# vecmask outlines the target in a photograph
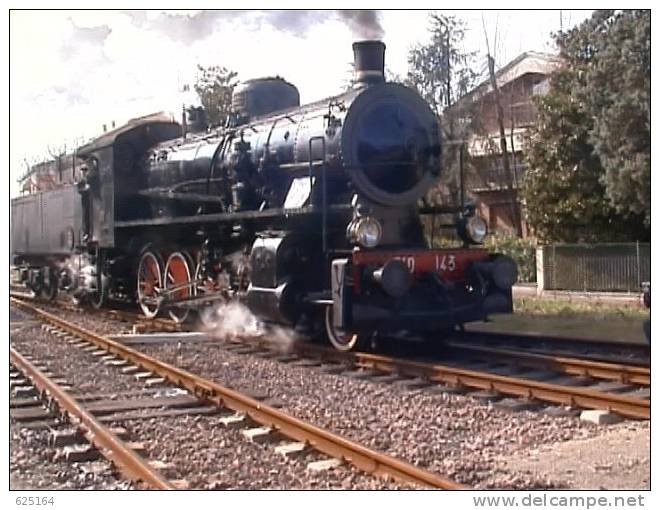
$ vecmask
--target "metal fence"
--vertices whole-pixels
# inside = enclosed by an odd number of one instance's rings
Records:
[[[621,244],[571,245],[557,245],[543,246],[537,250],[537,275],[541,272],[542,289],[555,290],[594,291],[617,291],[640,292],[641,282],[650,281],[651,249],[649,243],[619,243]]]

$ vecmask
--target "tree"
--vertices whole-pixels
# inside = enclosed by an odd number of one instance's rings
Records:
[[[529,221],[543,241],[616,241],[649,239],[650,205],[650,58],[650,26],[643,12],[626,11],[616,14],[610,11],[596,11],[591,18],[567,33],[560,33],[556,38],[564,64],[552,77],[549,94],[537,100],[539,111],[536,128],[532,131],[526,152],[528,167],[523,189]]]
[[[430,28],[430,42],[426,44],[418,44],[410,50],[408,58],[409,68],[407,78],[407,83],[418,90],[420,94],[432,107],[437,115],[441,115],[444,109],[452,105],[458,97],[466,94],[473,86],[477,77],[471,66],[474,53],[462,52],[461,47],[465,34],[465,23],[453,16],[447,16],[434,12],[429,14]]]
[[[510,211],[510,219],[515,228],[518,237],[522,237],[522,226],[518,202],[516,194],[514,190],[514,180],[510,162],[505,131],[504,120],[504,113],[502,103],[502,95],[497,80],[495,69],[495,58],[491,54],[489,41],[485,23],[482,14],[482,21],[487,51],[487,59],[490,83],[496,108],[496,115],[499,131],[500,151],[500,155],[505,175],[507,192]],[[511,148],[512,154],[516,154],[513,145],[513,119],[512,117],[511,134]],[[497,47],[497,28],[496,26],[495,44]]]
[[[589,136],[600,159],[605,172],[603,179],[608,197],[619,213],[633,216],[642,215],[646,224],[650,226],[650,132],[651,26],[650,11],[624,10],[615,13],[611,11],[598,11],[589,22],[568,34],[562,42],[563,53],[577,60],[583,73],[582,86],[578,90],[578,96],[584,103],[586,111],[594,118],[594,124]]]
[[[600,181],[603,171],[600,161],[589,141],[589,133],[594,122],[572,98],[572,71],[562,70],[552,77],[552,91],[538,102],[539,115],[537,127],[531,134],[528,147],[525,151],[528,167],[524,180],[522,195],[526,204],[528,221],[533,227],[538,238],[544,242],[573,242],[605,240],[604,236],[609,232],[614,233],[610,228],[616,223],[613,209],[604,198],[604,187]]]
[[[458,199],[458,191],[457,181],[459,148],[465,138],[464,127],[456,120],[463,115],[461,110],[455,110],[451,108],[458,98],[466,94],[475,84],[477,76],[473,69],[474,53],[462,51],[462,43],[465,36],[465,23],[455,17],[433,12],[429,16],[429,42],[425,44],[418,44],[409,51],[408,60],[409,66],[405,84],[416,89],[441,119],[443,146],[443,177],[430,193],[431,202],[445,201],[451,198]]]
[[[231,110],[231,101],[233,90],[237,83],[236,79],[237,73],[221,66],[215,66],[205,67],[197,65],[199,73],[194,88],[206,112],[208,122],[212,125],[224,125],[225,122]]]

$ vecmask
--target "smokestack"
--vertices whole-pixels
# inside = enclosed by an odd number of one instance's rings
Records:
[[[367,40],[353,43],[355,81],[357,86],[384,82],[384,71],[385,45],[382,41],[376,40]]]

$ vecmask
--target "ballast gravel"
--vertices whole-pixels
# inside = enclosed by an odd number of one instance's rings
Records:
[[[515,453],[574,440],[598,436],[609,429],[582,422],[574,416],[555,416],[539,410],[515,412],[502,410],[492,403],[483,403],[467,395],[438,392],[426,388],[411,390],[393,384],[322,372],[318,367],[303,367],[250,354],[236,354],[225,349],[223,341],[215,343],[174,343],[139,347],[151,355],[236,389],[269,396],[282,404],[285,411],[361,443],[475,488],[528,489],[562,488],[568,486],[563,478],[526,470],[518,470],[502,461]],[[642,428],[649,423],[640,421]]]
[[[167,362],[239,390],[273,399],[287,412],[338,433],[348,438],[477,489],[523,489],[576,488],[575,483],[559,469],[548,470],[530,469],[508,461],[530,452],[551,450],[556,446],[602,436],[606,431],[627,430],[631,422],[605,427],[584,423],[572,416],[557,416],[538,411],[508,412],[465,395],[431,391],[427,388],[412,390],[392,384],[325,373],[317,367],[302,367],[250,354],[236,354],[225,349],[225,343],[220,339],[215,342],[199,343],[175,342],[153,345],[140,345],[136,347]],[[177,476],[185,477],[194,488],[256,488],[255,479],[266,483],[258,488],[395,488],[393,484],[376,480],[344,467],[313,480],[306,471],[285,471],[278,463],[280,457],[263,462],[265,445],[242,443],[215,441],[207,447],[203,436],[196,436],[175,451],[168,447],[170,441],[191,429],[191,424],[182,419],[176,424],[145,421],[123,424],[138,434],[155,435],[154,443],[148,447],[158,460],[172,460]],[[86,380],[84,364],[89,364],[90,355],[70,354],[79,374],[70,376],[88,387],[123,392],[123,375],[115,368]],[[239,447],[240,454],[253,461],[227,469],[204,469],[199,477],[185,475],[188,458],[202,463],[207,456],[224,458],[228,449]],[[97,332],[108,334],[125,332],[127,326],[109,321],[96,328]],[[190,417],[186,420],[198,420],[202,429],[208,425],[213,434],[231,434],[235,431],[215,432],[214,417]],[[59,314],[90,328],[95,328],[94,316],[75,318],[75,314],[68,312]],[[650,434],[649,422],[632,422],[640,434]],[[604,487],[616,490],[620,481],[614,476]],[[639,488],[646,487],[648,476],[640,479]],[[63,354],[57,351],[51,358],[56,359]],[[17,340],[31,336],[29,331]],[[163,451],[165,459],[158,456]]]
[[[321,453],[312,451],[294,459],[287,459],[274,451],[276,445],[289,440],[276,436],[273,441],[261,444],[249,442],[241,433],[241,429],[226,429],[221,426],[219,415],[184,415],[173,418],[152,418],[109,423],[126,428],[129,440],[143,443],[148,458],[166,463],[166,477],[172,480],[185,480],[191,489],[397,489],[409,486],[370,476],[355,469],[349,465],[342,465],[327,471],[311,471],[307,469],[309,463],[328,458]],[[123,374],[120,370],[106,366],[96,357],[53,336],[38,323],[17,312],[12,315],[14,323],[10,343],[23,354],[31,356],[56,376],[65,380],[77,394],[102,394],[107,398],[123,398],[123,392],[135,392],[144,386],[134,376]],[[21,427],[19,423],[12,423],[12,441],[11,486],[16,489],[55,488],[123,488],[130,485],[109,473],[88,473],[89,463],[54,465],[51,460],[52,449],[46,448],[48,436],[47,430],[30,430]]]

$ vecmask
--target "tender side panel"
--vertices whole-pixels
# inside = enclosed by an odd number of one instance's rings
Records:
[[[42,224],[40,207],[41,201],[41,193],[36,194],[12,200],[11,205],[11,236],[12,252],[16,254],[24,254],[29,252],[42,244],[41,236]]]
[[[82,225],[80,196],[74,185],[60,189],[41,193],[13,200],[11,205],[12,213],[11,226],[12,252],[18,255],[65,255],[72,252],[74,245],[79,244]]]

